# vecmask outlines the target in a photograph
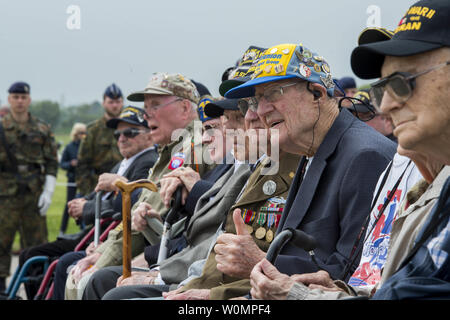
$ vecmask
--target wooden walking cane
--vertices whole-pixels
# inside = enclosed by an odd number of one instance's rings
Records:
[[[126,183],[122,180],[118,179],[113,183],[122,191],[122,213],[123,235],[123,278],[127,278],[131,276],[131,194],[135,189],[140,188],[145,188],[156,193],[158,190],[157,186],[149,180],[143,179]]]

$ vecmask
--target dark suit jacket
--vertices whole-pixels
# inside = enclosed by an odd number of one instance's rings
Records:
[[[141,179],[147,179],[150,168],[152,168],[158,157],[158,154],[155,148],[151,148],[137,157],[122,175],[130,181],[133,181]],[[90,224],[94,223],[95,215],[95,201],[96,193],[93,192],[86,197],[88,200],[83,209],[83,222],[86,224]],[[111,209],[117,212],[121,212],[122,203],[121,194],[120,192],[117,196],[111,196],[102,202],[102,212]],[[136,201],[141,190],[137,189],[132,194],[132,204]],[[119,161],[110,172],[112,173],[117,173],[120,165]]]
[[[330,129],[314,156],[302,183],[299,188],[300,169],[296,174],[286,202],[285,212],[280,221],[278,233],[289,227],[302,230],[316,239],[318,244],[315,250],[316,259],[320,267],[329,272],[332,278],[339,279],[346,263],[358,234],[369,212],[375,186],[381,173],[386,167],[396,151],[396,145],[391,141],[364,123],[352,116],[347,110],[343,109]],[[290,275],[319,271],[307,252],[289,243],[281,251],[275,262],[276,267],[282,272]]]

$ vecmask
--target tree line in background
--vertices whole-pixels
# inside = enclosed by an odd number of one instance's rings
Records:
[[[96,101],[88,103],[67,107],[60,108],[59,103],[48,100],[44,100],[40,101],[33,101],[30,107],[30,113],[35,116],[50,124],[54,133],[70,133],[71,130],[74,123],[79,122],[87,124],[101,117],[103,113],[103,108],[100,102]]]

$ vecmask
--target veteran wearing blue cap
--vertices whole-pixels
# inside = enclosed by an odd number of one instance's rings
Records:
[[[57,149],[54,137],[49,125],[29,113],[29,108],[31,103],[30,90],[30,85],[25,82],[14,82],[8,90],[8,100],[10,107],[10,111],[0,119],[0,291],[4,291],[5,279],[9,274],[11,257],[10,253],[16,231],[19,231],[22,245],[28,247],[41,244],[47,241],[47,231],[45,215],[51,203],[52,195],[54,191],[58,166]]]
[[[328,272],[334,279],[339,279],[349,259],[354,242],[370,210],[372,194],[379,176],[392,158],[395,152],[395,144],[351,115],[347,109],[338,107],[338,99],[334,93],[335,85],[331,73],[331,69],[325,58],[302,44],[280,44],[267,49],[256,63],[254,73],[248,81],[226,92],[225,97],[232,98],[245,98],[248,102],[249,107],[256,111],[267,128],[278,131],[280,149],[284,151],[302,156],[277,230],[277,234],[288,228],[299,229],[314,237],[318,243],[315,252],[316,262],[314,262],[306,251],[288,243],[281,250],[274,264],[281,272],[289,274],[313,272],[322,269]],[[261,261],[266,254],[260,250],[249,247],[249,261]],[[221,267],[225,273],[239,268],[235,264]]]
[[[120,115],[123,107],[123,95],[119,87],[113,83],[106,88],[103,95],[103,102],[104,114],[101,118],[89,124],[87,128],[87,134],[80,144],[78,156],[77,177],[77,191],[79,195],[88,195],[94,190],[99,175],[105,172],[109,172],[113,168],[115,164],[122,160],[116,141],[113,134],[115,131],[107,126],[107,121],[111,119],[116,118]]]

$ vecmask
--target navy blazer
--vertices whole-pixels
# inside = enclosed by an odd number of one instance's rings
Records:
[[[314,237],[317,242],[317,247],[314,251],[319,267],[329,272],[333,279],[339,279],[345,266],[357,236],[366,218],[369,213],[374,190],[379,177],[396,152],[396,144],[350,114],[346,109],[342,109],[317,151],[299,188],[300,170],[297,171],[288,196],[283,215],[278,226],[278,233],[287,228],[299,229]],[[284,247],[275,261],[275,265],[280,271],[289,275],[314,272],[319,270],[308,253],[288,242]]]
[[[135,181],[141,179],[148,179],[149,171],[151,169],[158,158],[158,153],[154,147],[139,155],[127,169],[122,176],[126,177],[130,181]],[[85,197],[89,201],[84,205],[82,217],[85,224],[89,224],[94,223],[95,217],[95,199],[96,193],[94,192]],[[122,206],[122,201],[121,194],[120,192],[114,197],[110,197],[104,201],[102,201],[102,212],[107,209],[112,209],[116,212],[121,212]],[[132,205],[136,202],[142,189],[137,189],[131,193],[131,201]],[[117,173],[121,162],[120,160],[111,170],[110,173]]]

